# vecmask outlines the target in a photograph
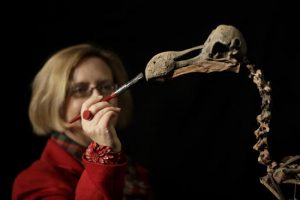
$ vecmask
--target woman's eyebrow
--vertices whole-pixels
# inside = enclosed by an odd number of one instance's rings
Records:
[[[70,82],[70,86],[83,85],[88,84],[92,84],[88,81],[79,81],[77,82]],[[114,80],[110,79],[100,79],[96,81],[95,84],[99,84],[107,82],[114,82]]]

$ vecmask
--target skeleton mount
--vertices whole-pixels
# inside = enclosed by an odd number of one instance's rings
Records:
[[[267,137],[270,131],[269,127],[271,115],[270,107],[271,103],[271,90],[270,83],[264,80],[263,72],[254,65],[250,63],[246,56],[247,52],[247,47],[243,36],[239,30],[232,26],[228,25],[220,25],[213,30],[203,45],[198,46],[181,51],[169,51],[160,53],[154,56],[148,63],[145,69],[145,75],[147,80],[165,80],[174,78],[185,74],[197,72],[204,73],[228,71],[238,73],[241,67],[245,66],[249,71],[249,76],[255,84],[259,92],[261,99],[261,112],[256,119],[259,125],[254,133],[258,142],[252,147],[259,152],[258,162],[266,167],[267,175],[260,177],[260,181],[278,200],[284,200],[285,198],[281,188],[281,184],[294,184],[295,187],[300,185],[300,155],[284,157],[280,162],[275,161],[271,159]],[[192,51],[201,51],[197,56],[185,60],[179,59]]]

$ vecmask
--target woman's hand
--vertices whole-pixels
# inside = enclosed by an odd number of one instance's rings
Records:
[[[104,96],[92,96],[84,102],[81,108],[81,117],[85,110],[89,110],[94,116],[91,120],[86,120],[82,118],[82,128],[85,135],[89,137],[98,144],[111,147],[114,152],[118,152],[121,151],[121,143],[118,137],[116,132],[115,127],[118,117],[119,111],[120,113],[120,108],[114,106],[108,102],[102,101],[104,102],[99,102]]]

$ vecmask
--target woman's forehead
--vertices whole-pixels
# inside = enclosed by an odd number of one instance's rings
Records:
[[[93,57],[92,58],[88,58],[81,61],[73,71],[71,80],[75,82],[80,82],[105,80],[111,80],[113,76],[110,68],[101,58]]]

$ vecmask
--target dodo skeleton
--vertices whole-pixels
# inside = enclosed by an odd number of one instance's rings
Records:
[[[210,34],[204,44],[188,49],[181,51],[167,51],[156,54],[148,63],[145,69],[145,77],[147,81],[152,80],[158,80],[165,81],[185,74],[198,72],[201,73],[206,73],[228,71],[239,73],[241,67],[246,67],[249,71],[249,76],[253,81],[258,89],[261,100],[261,112],[257,117],[258,127],[254,133],[258,142],[252,147],[259,152],[258,162],[266,167],[267,174],[260,178],[260,182],[279,200],[285,199],[281,189],[281,184],[292,184],[299,187],[300,183],[300,155],[290,156],[285,156],[280,162],[271,159],[267,137],[270,131],[269,125],[271,116],[271,87],[269,82],[265,81],[262,70],[257,68],[254,64],[251,64],[247,57],[247,48],[245,40],[240,31],[234,26],[222,24],[216,27]],[[200,52],[197,56],[186,59],[180,59],[195,50]]]

